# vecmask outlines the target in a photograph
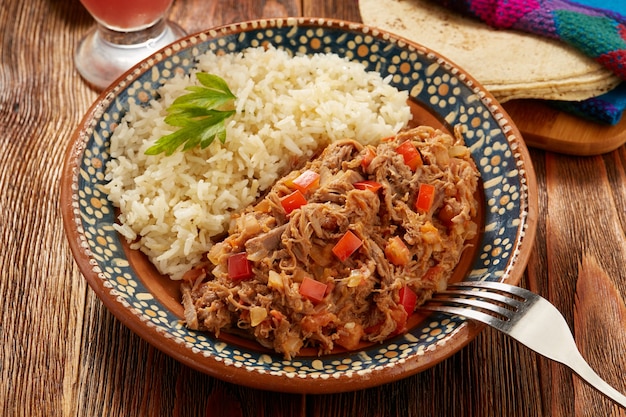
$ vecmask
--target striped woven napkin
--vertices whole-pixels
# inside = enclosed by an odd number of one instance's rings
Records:
[[[475,17],[496,28],[518,30],[560,40],[576,48],[611,70],[619,77],[626,81],[626,0],[578,0],[574,1],[562,0],[443,0],[441,3],[450,8]],[[623,83],[614,90],[601,96],[578,102],[552,102],[556,106],[574,114],[608,124],[617,124],[626,108],[626,83]]]

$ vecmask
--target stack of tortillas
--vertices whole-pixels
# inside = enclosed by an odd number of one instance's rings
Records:
[[[589,57],[561,42],[529,34],[512,31],[496,30],[477,20],[467,17],[427,0],[359,0],[360,13],[364,24],[385,30],[420,44],[442,55],[466,71],[477,80],[501,102],[513,99],[528,98],[574,101],[582,100],[602,94],[616,87],[620,82],[619,78]]]

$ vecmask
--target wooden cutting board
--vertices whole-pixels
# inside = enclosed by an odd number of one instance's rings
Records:
[[[626,143],[626,116],[616,125],[605,125],[582,119],[555,109],[538,100],[515,100],[502,104],[521,132],[527,146],[566,154],[587,156],[601,154],[612,151]]]

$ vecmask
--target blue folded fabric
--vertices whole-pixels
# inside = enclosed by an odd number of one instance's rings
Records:
[[[517,30],[559,40],[577,49],[604,66],[626,82],[626,0],[456,0],[437,0],[447,7],[479,19],[493,27],[505,30]],[[626,107],[626,88],[621,85],[613,91],[600,96],[577,102],[565,101],[548,101],[555,107],[601,123],[615,124],[619,122]]]
[[[554,103],[554,106],[559,109],[597,122],[614,125],[620,122],[622,115],[626,109],[626,83],[622,83],[618,87],[611,91],[600,96],[577,102],[569,102],[559,101]],[[626,16],[626,1],[620,0],[606,1],[608,0],[576,0],[575,2],[584,6],[610,10]]]
[[[622,15],[626,16],[626,2],[622,0],[574,0],[574,2],[582,5],[596,8],[610,10],[618,13]]]
[[[572,101],[555,101],[549,102],[557,109],[600,123],[614,125],[620,122],[622,115],[626,109],[626,83],[623,83],[614,89],[600,96],[576,102]]]

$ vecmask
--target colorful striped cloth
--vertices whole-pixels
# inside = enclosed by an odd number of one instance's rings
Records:
[[[496,28],[518,30],[560,40],[578,49],[612,71],[626,81],[626,0],[579,0],[575,1],[559,0],[441,0],[442,4],[459,12],[471,15]],[[554,102],[555,105],[567,111],[604,123],[617,124],[626,108],[626,89],[623,85],[604,95],[579,102]]]

